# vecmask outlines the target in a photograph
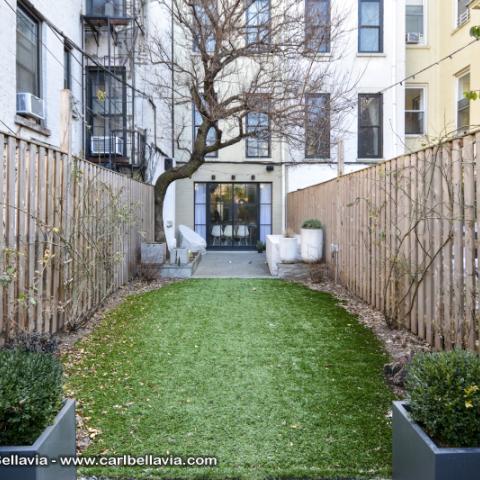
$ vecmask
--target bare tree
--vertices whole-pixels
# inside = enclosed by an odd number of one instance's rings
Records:
[[[191,126],[191,120],[181,119],[176,126],[176,150],[184,153],[186,161],[161,175],[155,186],[155,205],[156,241],[165,241],[163,221],[163,205],[167,189],[172,182],[189,177],[203,165],[206,158],[249,137],[264,138],[268,136],[274,141],[290,146],[299,151],[321,154],[335,137],[334,131],[340,131],[343,114],[354,106],[349,94],[357,80],[352,80],[352,73],[336,67],[342,55],[342,42],[338,41],[345,32],[344,19],[338,12],[330,11],[329,2],[296,0],[158,0],[173,19],[172,31],[168,32],[168,40],[158,37],[150,48],[151,59],[154,64],[167,66],[174,78],[173,82],[155,79],[155,87],[161,97],[171,99],[171,108],[191,108],[192,103],[201,117],[193,141],[186,133]],[[245,120],[249,113],[268,115],[269,124],[247,129]]]

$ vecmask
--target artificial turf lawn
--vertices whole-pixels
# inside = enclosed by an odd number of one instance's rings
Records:
[[[85,454],[215,456],[219,463],[215,468],[84,468],[83,473],[116,477],[196,479],[202,478],[256,480],[267,478],[384,477],[390,474],[391,431],[387,414],[393,396],[383,379],[382,368],[387,358],[376,338],[328,294],[315,292],[301,286],[276,280],[213,280],[188,280],[168,285],[156,291],[129,298],[105,319],[92,335],[77,344],[74,352],[65,361],[68,378],[67,390],[75,396],[89,427],[101,431]]]

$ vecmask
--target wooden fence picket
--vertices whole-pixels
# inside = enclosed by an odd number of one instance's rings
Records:
[[[153,202],[153,187],[104,169],[86,161],[72,158],[67,153],[0,132],[0,267],[12,279],[0,289],[0,345],[10,337],[20,332],[54,333],[63,329],[65,325],[82,319],[103,302],[106,294],[135,276],[141,238],[139,231],[145,232],[146,240],[153,240],[153,221],[152,206],[147,203]],[[116,252],[123,250],[123,258],[113,266],[109,279],[99,260],[99,253],[93,247],[92,238],[105,233],[105,227],[94,220],[97,212],[106,213],[109,222],[113,222],[113,208],[108,190],[115,196],[121,194],[122,208],[135,205],[143,214],[134,216],[133,223],[126,219],[119,226],[122,235],[120,249],[111,243],[107,255],[117,258]],[[82,257],[93,273],[83,278],[80,257]],[[117,235],[112,235],[112,241],[118,242]],[[101,183],[106,188],[98,188]]]
[[[373,307],[384,312],[386,316],[429,342],[437,350],[459,347],[480,351],[480,335],[478,321],[480,314],[479,290],[480,257],[480,131],[478,131],[341,177],[330,181],[290,193],[287,202],[288,228],[297,231],[305,218],[318,217],[325,226],[327,246],[334,242],[338,247],[338,281]],[[335,272],[335,257],[327,251],[326,264]]]

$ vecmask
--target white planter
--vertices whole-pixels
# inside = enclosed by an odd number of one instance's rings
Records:
[[[293,263],[297,260],[297,256],[298,240],[294,238],[281,237],[279,241],[279,247],[280,259],[282,263]]]
[[[307,263],[313,263],[318,262],[322,259],[323,255],[323,229],[301,229],[301,252],[302,260]]]

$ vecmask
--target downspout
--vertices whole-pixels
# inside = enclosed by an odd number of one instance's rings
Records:
[[[155,103],[152,98],[153,97],[148,97],[148,101],[152,107],[153,111],[154,121],[154,142],[156,148],[157,146],[157,107]]]
[[[287,225],[287,219],[288,197],[288,185],[287,181],[288,169],[287,165],[285,163],[285,147],[284,140],[282,137],[281,142],[281,156],[280,156],[282,167],[282,228],[285,232],[288,226]]]
[[[87,155],[86,135],[87,123],[88,116],[87,115],[87,109],[86,104],[87,100],[86,89],[87,85],[86,80],[86,75],[87,75],[85,63],[85,56],[82,54],[85,50],[85,24],[82,16],[82,24],[81,26],[82,30],[81,37],[82,45],[81,66],[82,70],[81,74],[82,82],[81,88],[82,108],[82,112],[83,116],[82,121],[82,142],[83,158],[86,159]]]

